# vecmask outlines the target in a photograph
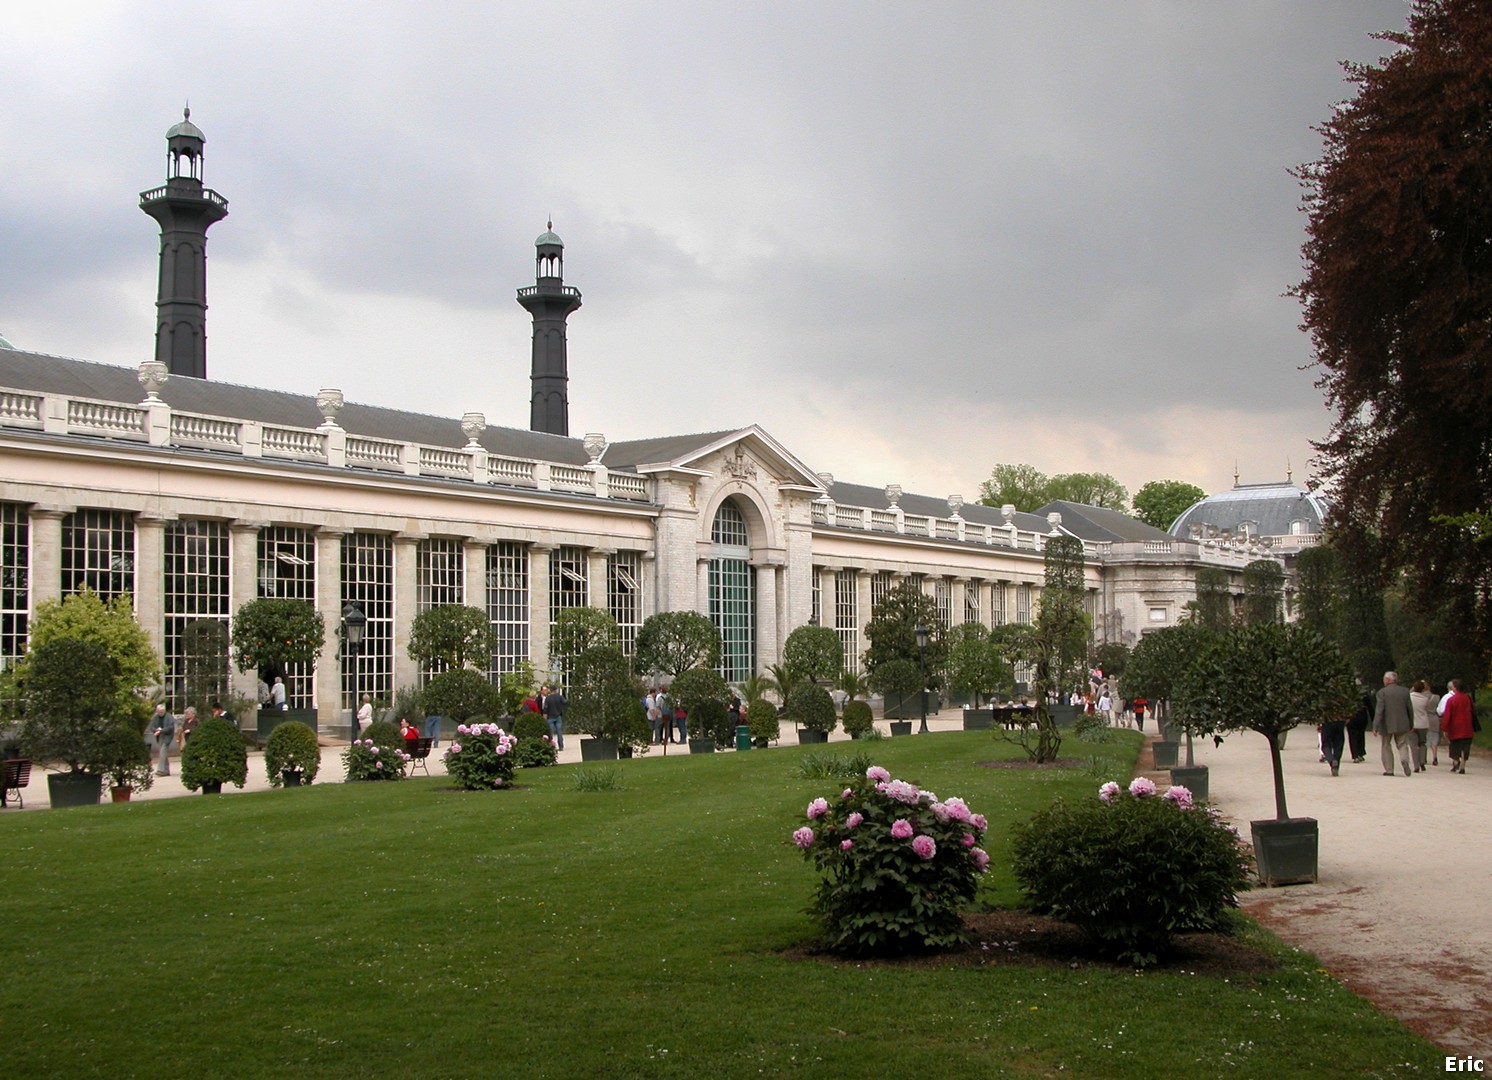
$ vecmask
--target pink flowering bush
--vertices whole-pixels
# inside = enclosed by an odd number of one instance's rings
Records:
[[[889,955],[949,947],[966,939],[962,912],[975,895],[979,875],[988,868],[989,855],[978,846],[988,823],[957,797],[943,801],[914,784],[895,779],[883,768],[871,765],[864,777],[831,798],[816,798],[806,807],[807,824],[796,829],[791,838],[823,875],[810,909],[821,921],[829,948],[848,955]]]
[[[390,723],[379,721],[369,724],[362,737],[353,741],[342,755],[347,781],[399,780],[405,778],[405,770],[410,759],[403,749],[403,741],[397,729]]]
[[[1249,886],[1250,859],[1235,830],[1213,809],[1195,805],[1189,790],[1176,786],[1159,796],[1153,782],[1140,777],[1125,790],[1113,782],[1102,785],[1096,798],[1071,806],[1061,800],[1013,829],[1012,868],[1032,910],[1077,925],[1100,955],[1142,968],[1156,962],[1172,945],[1176,933],[1229,929],[1238,894]]]
[[[457,725],[455,737],[445,751],[444,760],[448,774],[460,786],[468,790],[489,790],[511,786],[517,765],[516,738],[506,732],[497,724],[474,717],[469,723]]]

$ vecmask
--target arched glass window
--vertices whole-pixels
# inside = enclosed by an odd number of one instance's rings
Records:
[[[744,516],[732,502],[728,500],[720,506],[712,523],[712,555],[709,565],[709,615],[722,638],[721,673],[727,681],[741,681],[755,673],[755,569],[750,564],[749,532]]]

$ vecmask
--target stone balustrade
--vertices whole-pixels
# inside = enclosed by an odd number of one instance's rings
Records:
[[[34,430],[56,435],[82,435],[158,446],[208,450],[251,458],[290,460],[346,468],[548,491],[562,491],[637,502],[652,501],[652,482],[645,476],[611,472],[598,463],[582,466],[495,455],[476,445],[454,448],[353,435],[334,424],[304,428],[180,412],[159,398],[134,405],[0,388],[0,428]]]

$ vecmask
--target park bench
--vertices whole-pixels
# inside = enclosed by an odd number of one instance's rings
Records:
[[[3,762],[3,771],[0,771],[0,808],[7,806],[11,791],[15,791],[18,805],[24,809],[24,803],[19,789],[28,786],[32,762],[28,759],[10,759]]]
[[[409,771],[412,775],[415,768],[423,769],[429,776],[427,760],[433,744],[433,738],[420,737],[414,739],[406,740],[405,752],[410,755]]]

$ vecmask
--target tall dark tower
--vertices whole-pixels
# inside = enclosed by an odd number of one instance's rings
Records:
[[[140,193],[140,208],[159,223],[161,230],[158,294],[158,319],[155,359],[166,363],[171,374],[206,379],[206,229],[228,214],[227,199],[202,185],[204,133],[190,122],[189,108],[184,111],[184,120],[168,130],[168,165],[166,185]]]
[[[579,289],[563,285],[563,242],[553,231],[551,221],[536,241],[536,285],[518,290],[517,300],[533,316],[531,430],[568,436],[567,362],[566,323],[569,314],[582,306]]]

